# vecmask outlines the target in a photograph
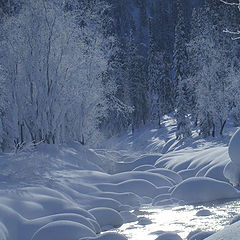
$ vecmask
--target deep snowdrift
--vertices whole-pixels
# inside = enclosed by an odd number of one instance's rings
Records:
[[[206,144],[201,148],[196,149],[192,148],[181,149],[173,151],[173,141],[167,141],[159,148],[161,153],[143,154],[139,152],[134,153],[124,150],[108,150],[104,149],[88,150],[84,147],[75,143],[70,146],[39,145],[35,150],[27,150],[17,154],[0,154],[0,240],[37,240],[60,239],[64,240],[95,239],[103,240],[114,239],[123,240],[127,237],[114,233],[102,233],[106,230],[117,228],[126,222],[134,221],[144,225],[152,223],[146,219],[136,215],[131,210],[140,208],[142,204],[151,204],[155,206],[160,206],[197,203],[229,198],[236,198],[240,197],[239,191],[229,184],[227,179],[237,179],[238,169],[234,167],[229,169],[229,163],[239,166],[238,153],[240,135],[238,131],[232,138],[229,149],[230,160],[227,146],[216,144],[215,146]],[[164,239],[169,236],[179,240],[179,236],[169,233],[158,235],[158,239]],[[135,146],[141,146],[140,139]],[[180,144],[174,142],[175,146]]]

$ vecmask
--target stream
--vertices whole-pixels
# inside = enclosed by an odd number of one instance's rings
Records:
[[[139,222],[137,221],[125,224],[120,228],[116,230],[119,233],[123,234],[130,240],[144,239],[145,240],[153,240],[157,238],[159,231],[169,231],[177,233],[181,237],[185,240],[190,232],[199,229],[203,231],[218,231],[224,228],[227,224],[228,226],[233,217],[240,213],[240,200],[234,200],[230,201],[226,201],[210,203],[199,205],[187,205],[171,207],[155,207],[147,205],[142,207],[139,211],[132,212],[141,220]],[[209,210],[202,212],[198,212],[201,210]]]

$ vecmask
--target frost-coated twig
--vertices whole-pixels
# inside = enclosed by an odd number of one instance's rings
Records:
[[[238,3],[228,2],[224,0],[219,0],[225,4],[232,5],[232,6],[236,6],[240,7],[240,0],[239,1]]]
[[[228,2],[224,0],[220,0],[222,3],[233,6],[237,6],[240,12],[240,0],[239,1],[238,3],[234,2],[236,3],[232,2]],[[240,30],[235,31],[231,31],[227,29],[222,32],[228,33],[234,35],[240,35]],[[238,37],[232,37],[232,40],[236,40],[240,39],[240,36],[236,36]]]

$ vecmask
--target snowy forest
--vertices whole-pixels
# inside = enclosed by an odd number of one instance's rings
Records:
[[[240,126],[240,106],[239,41],[231,39],[238,36],[228,33],[237,31],[240,23],[239,11],[236,6],[229,6],[218,0],[91,0],[1,0],[0,5],[0,141],[1,150],[19,148],[27,142],[65,143],[74,140],[94,147],[102,139],[140,128],[144,125],[154,125],[161,128],[162,117],[166,114],[173,114],[177,124],[176,139],[188,138],[194,129],[202,137],[223,135],[225,125],[229,118],[233,119],[236,126]]]
[[[0,0],[0,240],[221,240],[240,240],[240,35],[240,0]]]

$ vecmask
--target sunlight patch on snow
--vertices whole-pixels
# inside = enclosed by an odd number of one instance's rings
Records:
[[[149,225],[138,225],[137,222],[133,222],[125,224],[119,229],[116,231],[122,234],[124,233],[128,238],[128,240],[142,239],[147,240],[154,240],[157,236],[159,231],[174,232],[176,233],[184,239],[186,239],[187,235],[192,231],[199,229],[202,231],[217,231],[222,229],[229,224],[230,220],[233,216],[237,215],[240,210],[240,205],[239,201],[230,201],[232,202],[212,203],[201,205],[188,205],[178,206],[173,208],[169,207],[162,208],[156,207],[145,207],[141,209],[144,214],[143,216],[149,219],[153,223]],[[197,216],[198,211],[204,209],[209,210],[212,214],[208,216]]]

